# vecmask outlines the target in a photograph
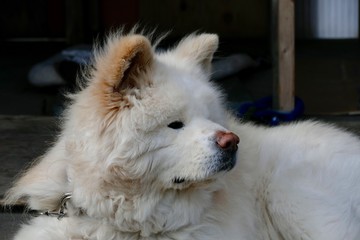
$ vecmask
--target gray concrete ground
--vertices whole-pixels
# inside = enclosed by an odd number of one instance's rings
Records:
[[[7,240],[12,239],[13,236],[17,230],[18,230],[22,223],[25,223],[27,219],[26,215],[22,214],[8,213],[1,213],[0,216],[0,240]]]

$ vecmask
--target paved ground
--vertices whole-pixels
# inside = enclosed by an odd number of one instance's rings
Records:
[[[21,224],[26,222],[26,215],[22,214],[6,213],[1,213],[0,216],[0,240],[7,240],[11,239]]]

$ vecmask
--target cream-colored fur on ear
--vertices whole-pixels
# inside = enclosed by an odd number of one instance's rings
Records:
[[[214,34],[202,34],[198,35],[192,34],[187,37],[180,41],[180,42],[176,48],[174,53],[178,56],[189,60],[201,65],[203,69],[204,69],[206,73],[210,73],[211,69],[211,63],[214,54],[218,47],[219,43],[219,39],[218,35]]]
[[[115,34],[108,38],[107,42],[104,48],[95,54],[95,65],[94,63],[95,70],[93,73],[95,81],[101,85],[108,84],[108,89],[103,89],[107,93],[115,91],[120,92],[135,87],[139,87],[138,84],[139,78],[137,75],[141,72],[151,67],[153,60],[153,50],[149,39],[144,36],[135,34],[126,36],[119,36]]]
[[[91,107],[97,109],[102,116],[108,116],[105,118],[110,118],[120,110],[131,107],[133,103],[131,99],[138,97],[138,90],[151,85],[150,78],[146,76],[152,68],[154,57],[154,52],[149,39],[145,36],[136,34],[122,35],[121,33],[110,35],[104,47],[95,52],[94,57],[94,66],[90,74],[90,78],[87,82],[88,87],[88,91],[86,91],[89,95],[88,99],[93,99],[93,104],[97,104],[98,108]]]

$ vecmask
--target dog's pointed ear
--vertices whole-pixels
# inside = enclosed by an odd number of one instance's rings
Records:
[[[95,55],[94,71],[93,73],[95,81],[101,84],[101,86],[97,86],[106,93],[114,93],[112,92],[125,93],[128,89],[139,88],[144,84],[144,80],[139,76],[150,68],[153,62],[153,50],[150,42],[145,36],[139,35],[135,35],[119,36],[115,34],[115,35],[109,37],[104,48]]]
[[[207,72],[211,72],[211,63],[213,56],[217,49],[219,44],[219,40],[218,35],[214,34],[203,34],[197,35],[193,34],[180,41],[179,45],[175,49],[175,54],[181,57],[186,58],[198,64]]]

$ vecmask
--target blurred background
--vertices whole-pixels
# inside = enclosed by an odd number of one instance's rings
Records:
[[[1,2],[0,15],[0,114],[11,115],[56,115],[62,112],[62,93],[73,87],[79,67],[88,60],[92,43],[97,39],[102,39],[104,34],[121,26],[130,29],[137,23],[151,29],[156,28],[158,33],[171,31],[170,35],[159,47],[165,48],[179,40],[183,36],[194,31],[218,33],[220,37],[220,48],[214,61],[219,61],[216,67],[222,69],[227,66],[229,71],[216,77],[215,81],[224,87],[232,106],[237,106],[245,101],[254,101],[273,94],[273,25],[273,0],[194,0],[154,0],[150,1],[142,0],[125,1],[115,0],[5,0]],[[359,22],[359,7],[358,0],[304,0],[295,2],[295,95],[304,102],[305,115],[338,115],[357,114],[360,107],[360,53],[358,36]]]

